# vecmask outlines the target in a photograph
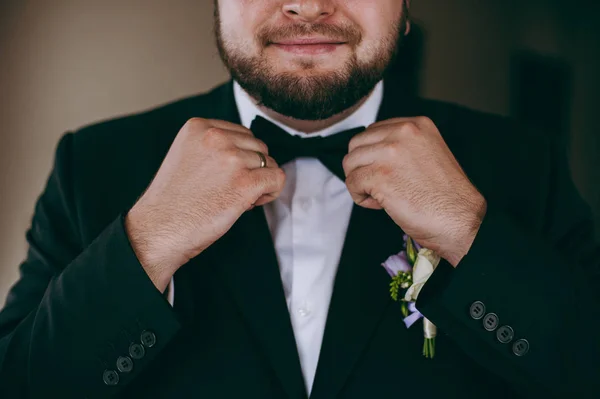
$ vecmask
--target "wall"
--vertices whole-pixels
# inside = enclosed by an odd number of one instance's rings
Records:
[[[477,109],[506,115],[510,114],[510,58],[516,51],[525,50],[562,59],[572,67],[572,86],[569,116],[569,154],[574,180],[581,193],[595,212],[597,229],[600,234],[600,129],[597,122],[597,111],[600,99],[600,27],[598,16],[600,12],[600,1],[576,0],[569,2],[557,0],[508,0],[500,2],[473,0],[412,0],[413,14],[422,25],[426,36],[422,90],[423,95],[464,104]]]
[[[26,251],[24,235],[36,199],[43,187],[51,166],[55,144],[63,132],[106,118],[148,108],[181,97],[204,91],[227,77],[218,59],[212,36],[212,0],[51,0],[1,0],[0,6],[0,86],[3,95],[0,99],[0,288],[0,298],[4,298],[9,287],[18,275],[17,267]],[[422,87],[425,96],[458,102],[486,111],[507,114],[510,108],[509,62],[512,52],[523,46],[564,56],[574,63],[575,73],[572,124],[573,168],[577,182],[590,202],[600,211],[600,191],[593,182],[600,181],[598,158],[600,153],[594,107],[600,99],[596,88],[600,86],[596,72],[600,70],[598,30],[593,26],[592,16],[599,13],[563,13],[557,2],[547,1],[413,0],[413,15],[422,22],[427,35]]]
[[[600,235],[600,128],[598,124],[598,107],[600,100],[600,27],[597,20],[600,13],[600,2],[595,2],[584,7],[585,12],[577,12],[575,7],[567,27],[570,39],[564,42],[562,50],[574,67],[574,77],[571,110],[571,165],[575,181],[584,196],[596,211],[598,231]]]
[[[468,0],[412,0],[412,14],[425,31],[425,47],[422,83],[422,92],[424,96],[464,104],[485,111],[508,115],[509,111],[509,80],[510,54],[514,47],[516,34],[507,23],[511,10],[507,2]]]
[[[228,77],[222,66],[212,40],[212,0],[84,0],[1,0],[0,5],[0,83],[2,94],[0,101],[0,250],[0,304],[4,302],[7,290],[18,275],[17,267],[26,252],[24,233],[29,223],[35,200],[43,187],[53,160],[53,152],[58,139],[65,131],[102,119],[147,108],[174,99],[203,91]]]

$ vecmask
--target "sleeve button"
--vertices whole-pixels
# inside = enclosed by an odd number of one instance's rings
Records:
[[[119,376],[117,372],[113,370],[105,370],[103,374],[103,383],[109,386],[116,386],[119,382]]]
[[[497,328],[499,323],[499,319],[497,315],[494,313],[489,313],[484,317],[483,321],[483,325],[484,327],[487,331],[493,331]]]
[[[514,331],[511,326],[505,325],[499,328],[496,333],[496,336],[499,342],[504,344],[508,343],[513,339],[514,335]]]
[[[141,337],[140,338],[142,343],[145,347],[149,348],[153,347],[156,343],[156,337],[154,333],[150,331],[146,330],[141,333]]]
[[[470,315],[472,319],[477,320],[481,319],[484,316],[486,308],[482,301],[476,301],[471,305],[470,310]]]
[[[119,372],[124,373],[128,373],[132,371],[133,369],[133,362],[131,358],[124,356],[122,356],[117,359],[116,365]]]
[[[142,359],[145,355],[145,349],[143,345],[136,343],[132,343],[129,348],[129,354],[133,359],[138,360]]]
[[[525,339],[520,339],[514,342],[512,349],[513,349],[513,353],[517,356],[523,356],[528,353],[528,352],[530,348],[529,342]]]

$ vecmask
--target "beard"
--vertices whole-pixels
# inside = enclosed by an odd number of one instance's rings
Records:
[[[220,57],[234,80],[252,97],[261,105],[288,117],[301,120],[320,120],[327,119],[355,105],[369,94],[384,75],[396,57],[402,34],[406,26],[406,17],[403,12],[402,18],[384,39],[371,49],[369,60],[358,60],[355,50],[342,67],[337,70],[302,76],[291,72],[276,72],[264,53],[264,49],[272,43],[280,39],[317,34],[340,40],[355,49],[362,40],[361,32],[355,27],[350,25],[336,26],[325,24],[312,24],[292,25],[281,28],[264,28],[257,33],[257,39],[261,49],[258,55],[250,55],[223,39],[218,7],[215,1],[215,35]],[[301,63],[300,67],[307,71],[315,68],[315,63],[309,60]]]

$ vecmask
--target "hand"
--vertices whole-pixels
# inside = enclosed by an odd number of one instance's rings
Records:
[[[455,267],[469,250],[478,231],[486,210],[486,201],[469,180],[447,146],[437,128],[430,119],[424,117],[391,119],[373,124],[364,132],[354,137],[349,144],[349,152],[343,163],[347,186],[355,202],[364,207],[374,209],[384,209],[401,228],[421,245],[435,251]]]
[[[254,206],[266,204],[279,196],[285,181],[285,174],[268,154],[268,149],[264,143],[254,137],[251,131],[242,126],[223,121],[194,118],[186,123],[179,132],[154,179],[146,191],[130,211],[125,220],[126,229],[135,252],[142,265],[159,290],[164,291],[175,271],[190,259],[196,256],[226,233],[239,217]],[[256,151],[263,152],[267,160],[267,167],[260,169],[260,158]]]

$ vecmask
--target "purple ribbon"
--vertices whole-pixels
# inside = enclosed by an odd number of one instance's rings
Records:
[[[417,310],[414,302],[409,302],[408,305],[408,310],[412,313],[403,319],[403,320],[407,328],[409,328],[417,321],[424,316]]]

